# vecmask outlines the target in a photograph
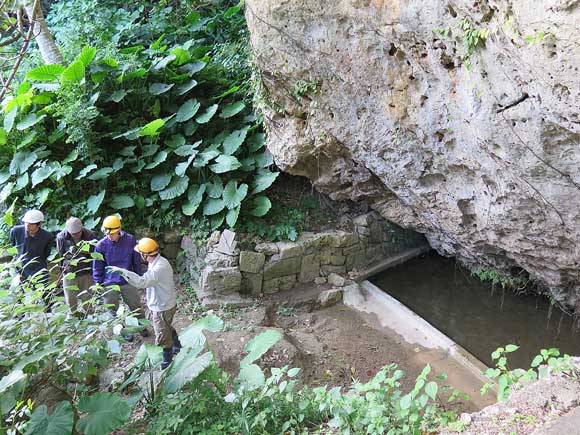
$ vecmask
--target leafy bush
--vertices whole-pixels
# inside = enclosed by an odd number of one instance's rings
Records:
[[[111,355],[120,353],[122,339],[119,335],[125,322],[129,330],[137,328],[137,319],[127,316],[115,318],[103,307],[94,306],[96,298],[84,304],[84,308],[92,308],[94,312],[83,318],[67,319],[67,308],[60,297],[56,297],[56,283],[45,284],[38,275],[19,284],[15,281],[16,263],[0,264],[0,334],[2,341],[0,352],[0,415],[0,430],[7,433],[48,434],[70,434],[74,427],[81,433],[96,435],[106,435],[127,421],[130,414],[130,406],[117,394],[96,392],[95,382],[98,369],[107,365]],[[56,390],[64,398],[49,415],[45,404],[37,406],[34,401],[37,394],[48,389]],[[51,313],[46,313],[44,303],[52,304]]]
[[[82,6],[79,11],[55,5],[53,22],[60,36],[69,34],[71,25],[87,26],[91,31],[81,37],[94,43],[96,48],[86,45],[68,65],[46,65],[30,70],[14,96],[4,104],[3,126],[0,130],[0,162],[6,170],[0,171],[0,201],[17,200],[18,208],[43,207],[49,216],[63,217],[72,214],[84,218],[88,227],[96,227],[99,219],[93,216],[120,212],[132,221],[155,227],[178,225],[193,215],[205,216],[216,229],[225,223],[233,228],[240,215],[264,216],[272,205],[263,193],[279,175],[269,170],[274,162],[266,150],[260,124],[245,105],[246,96],[235,80],[246,80],[248,68],[238,68],[244,60],[226,64],[212,61],[213,51],[225,63],[225,45],[242,46],[244,31],[239,28],[244,19],[238,8],[210,9],[211,17],[194,10],[187,14],[158,6],[148,9],[130,2],[127,10],[110,10],[106,4],[95,7],[90,0],[74,0]],[[225,34],[217,26],[226,22],[239,33],[231,43],[222,38],[234,32],[231,28]],[[112,28],[112,15],[121,14],[124,18]],[[92,25],[82,15],[99,16]],[[56,222],[48,222],[48,229],[55,229]],[[78,49],[72,40],[64,45]],[[149,43],[151,35],[161,35]]]

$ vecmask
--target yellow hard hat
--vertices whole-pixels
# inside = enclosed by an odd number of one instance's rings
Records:
[[[110,215],[112,216],[108,216],[104,219],[103,224],[101,228],[101,231],[106,234],[114,234],[120,231],[121,229],[121,222],[120,218],[114,215]]]
[[[141,238],[135,247],[136,251],[142,254],[149,255],[156,255],[159,251],[159,247],[156,241],[150,238]]]

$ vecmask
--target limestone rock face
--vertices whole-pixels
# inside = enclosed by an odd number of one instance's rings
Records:
[[[315,186],[335,199],[365,200],[389,220],[426,234],[432,246],[444,255],[455,255],[465,263],[504,268],[522,268],[557,292],[580,287],[580,2],[559,0],[406,1],[388,0],[246,0],[246,14],[251,34],[251,44],[261,78],[263,110],[270,133],[267,145],[282,170],[311,178]]]

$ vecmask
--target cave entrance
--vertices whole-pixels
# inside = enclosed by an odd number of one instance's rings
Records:
[[[563,353],[576,354],[578,349],[578,336],[574,332],[573,319],[555,307],[550,315],[550,305],[546,297],[531,295],[516,295],[512,291],[492,286],[472,276],[454,260],[430,252],[368,278],[369,285],[379,289],[398,301],[447,337],[465,349],[486,365],[492,367],[491,352],[510,343],[518,345],[520,349],[510,355],[508,362],[511,368],[529,368],[533,358],[542,349],[557,348]]]

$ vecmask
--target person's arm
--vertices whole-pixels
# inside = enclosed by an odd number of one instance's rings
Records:
[[[92,263],[93,279],[94,283],[103,284],[106,276],[105,271],[105,261],[95,258],[94,258]],[[104,253],[97,245],[94,252],[99,253],[104,257]]]
[[[132,270],[138,275],[142,275],[141,255],[137,252],[134,249],[134,245],[135,247],[136,243],[133,243],[132,250]]]
[[[141,276],[134,272],[122,268],[114,267],[110,267],[113,271],[118,273],[131,285],[137,288],[145,288],[154,286],[159,280],[159,271],[152,267],[149,269]]]

